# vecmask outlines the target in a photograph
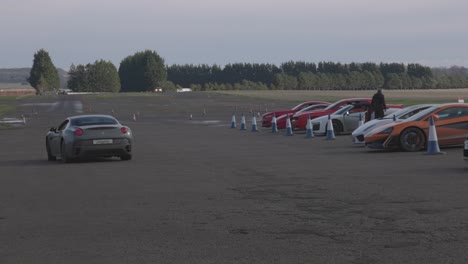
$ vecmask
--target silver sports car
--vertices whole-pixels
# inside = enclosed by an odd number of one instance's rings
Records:
[[[98,157],[120,157],[121,160],[130,160],[132,157],[132,150],[133,136],[130,128],[122,125],[118,120],[111,116],[107,115],[80,115],[66,118],[57,128],[52,127],[46,136],[46,148],[49,161],[54,160],[58,157],[65,163],[77,158]]]
[[[353,132],[357,128],[359,127],[359,118],[364,119],[367,112],[371,104],[364,102],[360,104],[354,104],[346,105],[341,108],[330,115],[332,122],[334,132],[338,134],[349,133]],[[319,134],[327,134],[328,114],[327,116],[323,116],[312,119],[313,132]],[[391,108],[391,107],[386,110],[387,115],[401,109],[397,108]]]

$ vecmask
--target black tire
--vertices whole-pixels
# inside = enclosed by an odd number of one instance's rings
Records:
[[[120,159],[124,161],[129,160],[133,159],[132,158],[132,155],[131,154],[128,154],[120,156]]]
[[[332,121],[333,129],[335,133],[342,133],[343,131],[343,126],[341,122],[337,120],[333,119]]]
[[[401,149],[408,152],[412,152],[419,151],[424,148],[426,141],[424,133],[420,130],[420,129],[412,127],[414,128],[408,128],[401,132],[399,140]]]
[[[61,159],[63,163],[70,163],[71,161],[72,160],[68,157],[67,157],[65,149],[65,145],[63,141],[61,143]]]
[[[46,139],[46,146],[48,161],[56,161],[56,157],[51,154],[50,146],[47,137]]]

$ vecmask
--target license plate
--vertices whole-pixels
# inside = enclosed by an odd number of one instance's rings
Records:
[[[99,139],[97,140],[93,140],[93,144],[112,144],[113,142],[113,140],[111,139]]]

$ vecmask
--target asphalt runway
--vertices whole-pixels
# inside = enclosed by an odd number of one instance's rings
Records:
[[[372,151],[352,144],[349,136],[337,136],[337,140],[327,141],[322,137],[306,139],[302,133],[289,137],[282,132],[273,135],[268,128],[259,132],[240,131],[240,113],[290,106],[291,102],[263,100],[198,92],[155,96],[88,96],[34,97],[6,103],[18,105],[15,115],[27,115],[27,126],[0,130],[2,147],[0,151],[0,264],[36,263],[322,263],[468,263],[468,164],[463,161],[461,148],[441,149],[447,154],[430,156],[419,153]],[[87,113],[112,113],[123,123],[131,127],[135,135],[134,160],[103,159],[67,164],[46,161],[45,134],[51,126],[57,126],[66,116]],[[232,112],[236,112],[238,128],[229,129]],[[252,125],[248,114],[247,126]]]

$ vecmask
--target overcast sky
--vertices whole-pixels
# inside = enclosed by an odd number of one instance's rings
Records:
[[[352,62],[415,62],[430,66],[449,66],[456,65],[468,67],[468,0],[320,0],[111,0],[0,0],[0,68],[31,67],[34,52],[42,48],[48,51],[55,65],[68,70],[71,64],[88,64],[100,59],[110,60],[118,67],[122,59],[137,52],[148,49],[156,51],[169,64],[203,63],[223,65],[236,62],[267,63],[279,64],[290,60],[311,62],[328,61],[347,63]]]

